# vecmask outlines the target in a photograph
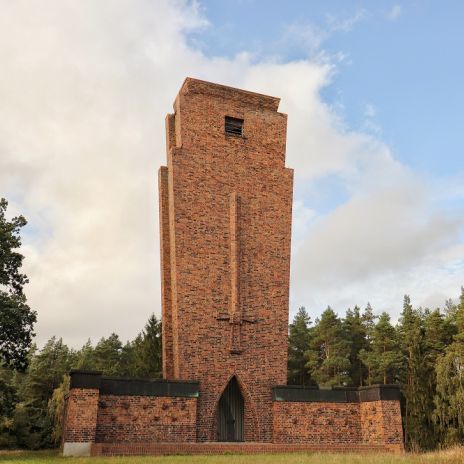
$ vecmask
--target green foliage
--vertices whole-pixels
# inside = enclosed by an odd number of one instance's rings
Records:
[[[60,385],[60,386],[54,389],[52,396],[48,402],[48,408],[47,412],[53,423],[51,434],[51,441],[56,447],[60,444],[62,436],[65,407],[65,398],[69,391],[70,385],[70,378],[67,374],[63,376],[63,380]]]
[[[54,418],[50,414],[48,408],[49,401],[55,391],[63,381],[63,377],[74,365],[77,355],[65,345],[61,339],[52,337],[38,353],[34,347],[30,355],[29,368],[25,374],[17,375],[15,384],[18,396],[21,400],[16,404],[13,416],[13,426],[18,446],[33,449],[53,446],[55,443],[53,438],[54,424]]]
[[[13,420],[12,418],[18,399],[17,391],[13,384],[14,371],[10,369],[0,367],[0,449],[13,447],[15,443],[15,439],[13,431]]]
[[[142,333],[142,335],[135,340],[135,344],[139,368],[137,374],[137,375],[144,377],[162,378],[162,325],[160,319],[159,321],[153,313],[149,319]]]
[[[112,334],[107,338],[102,338],[94,348],[89,340],[80,350],[76,351],[66,346],[61,339],[51,338],[40,351],[33,345],[27,356],[28,369],[24,373],[9,366],[0,367],[0,447],[37,449],[57,446],[61,439],[65,401],[65,396],[69,389],[69,371],[74,368],[102,371],[106,375],[160,377],[162,369],[161,336],[161,323],[153,314],[149,319],[143,331],[132,341],[128,341],[124,346],[116,334]]]
[[[6,200],[1,197],[0,202],[0,365],[13,367],[19,369],[25,369],[27,361],[27,353],[32,341],[33,334],[33,326],[36,321],[36,313],[30,309],[26,302],[26,298],[23,292],[23,287],[28,281],[27,276],[20,272],[24,256],[15,250],[21,246],[20,229],[26,225],[26,219],[22,216],[14,217],[11,221],[7,220],[5,215],[8,204]]]
[[[406,444],[410,450],[423,450],[464,442],[464,288],[462,288],[459,305],[448,299],[442,310],[414,309],[408,296],[404,296],[403,309],[397,327],[393,326],[387,313],[375,316],[370,303],[361,314],[359,306],[349,309],[342,320],[329,306],[313,324],[305,307],[300,307],[289,327],[288,366],[288,382],[293,384],[329,386],[398,383],[403,393],[403,413]],[[27,305],[22,289],[28,278],[19,272],[23,257],[13,249],[20,247],[19,229],[26,224],[21,216],[8,222],[5,218],[6,201],[0,200],[0,448],[25,448],[34,449],[57,446],[61,439],[66,394],[69,389],[69,370],[75,368],[101,371],[107,376],[162,377],[161,323],[154,314],[150,316],[142,332],[124,344],[116,334],[101,338],[95,346],[89,341],[76,351],[66,346],[61,339],[52,338],[39,350],[31,343],[36,315]]]
[[[122,343],[117,334],[113,333],[107,338],[102,337],[96,346],[93,352],[93,369],[103,372],[104,375],[115,376],[120,372],[121,365]]]
[[[405,443],[408,448],[413,450],[426,449],[435,446],[435,437],[432,418],[433,404],[434,373],[427,363],[427,343],[425,322],[430,316],[430,311],[423,311],[412,307],[409,296],[405,295],[403,304],[403,308],[398,329],[403,360],[400,372],[400,381],[405,401],[405,405],[403,417],[405,432]]]
[[[397,377],[398,368],[401,364],[401,356],[395,328],[390,324],[390,316],[384,311],[380,316],[372,331],[367,349],[361,349],[359,353],[360,358],[367,368],[367,378],[366,380],[368,385],[394,383]]]
[[[464,442],[464,288],[461,288],[460,303],[456,309],[455,317],[457,332],[454,336],[454,340],[450,345],[446,347],[443,354],[437,358],[436,367],[436,392],[434,400],[435,407],[434,414],[434,418],[439,430],[442,442],[446,445],[451,445]]]
[[[0,198],[0,257],[1,261],[0,272],[0,284],[8,289],[8,293],[21,294],[23,290],[23,286],[28,282],[27,276],[19,272],[24,256],[14,250],[21,246],[21,242],[19,233],[21,228],[28,223],[22,215],[15,217],[10,221],[7,220],[5,215],[8,203],[4,198]]]
[[[349,309],[347,310],[345,318],[343,321],[343,329],[345,334],[345,338],[349,341],[350,349],[349,359],[350,363],[349,375],[352,385],[357,386],[363,385],[363,380],[366,376],[367,370],[366,365],[364,364],[359,356],[360,350],[369,350],[369,343],[367,337],[369,327],[365,318],[361,315],[359,306],[355,306],[353,310]]]
[[[344,319],[340,319],[329,306],[310,330],[303,322],[309,318],[306,312],[290,325],[289,350],[289,382],[298,383],[294,361],[306,342],[307,349],[303,351],[310,380],[321,386],[378,384],[395,383],[400,385],[403,396],[402,405],[406,446],[410,450],[426,450],[464,442],[464,290],[462,288],[459,305],[448,299],[442,310],[413,308],[409,296],[405,295],[401,315],[396,327],[392,325],[389,315],[385,312],[376,317],[369,303],[361,315],[359,307],[348,309]],[[296,340],[306,340],[297,345]]]
[[[322,314],[320,320],[316,320],[316,325],[313,332],[313,336],[311,341],[309,350],[305,353],[307,361],[306,366],[315,382],[319,385],[323,386],[344,385],[350,382],[349,376],[350,364],[350,342],[346,339],[343,327],[342,322],[332,309],[329,306]]]
[[[306,363],[305,352],[307,351],[310,344],[311,334],[310,326],[311,322],[309,315],[304,307],[300,307],[292,322],[289,326],[288,364],[288,383],[298,385],[308,385],[312,382],[308,371],[306,368]]]

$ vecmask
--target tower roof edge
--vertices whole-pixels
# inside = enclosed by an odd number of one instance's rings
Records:
[[[259,106],[274,111],[278,111],[278,107],[280,102],[280,98],[249,91],[224,85],[206,81],[190,77],[186,77],[182,85],[178,95],[186,95],[190,93],[194,93],[209,94],[213,96],[219,96],[226,99],[239,99],[248,103],[253,106]]]

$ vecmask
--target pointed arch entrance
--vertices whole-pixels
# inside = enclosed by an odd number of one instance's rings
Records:
[[[218,440],[231,442],[236,441],[244,441],[244,399],[240,390],[236,377],[232,377],[220,398],[218,405],[218,420],[217,424],[218,428],[217,432]]]

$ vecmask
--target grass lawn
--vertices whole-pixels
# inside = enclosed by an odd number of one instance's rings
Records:
[[[11,452],[0,451],[0,463],[25,464],[50,464],[65,463],[88,464],[146,464],[150,463],[157,464],[180,464],[184,463],[195,464],[306,464],[415,464],[422,463],[439,464],[443,463],[450,464],[464,464],[464,448],[456,448],[454,449],[440,452],[423,454],[405,454],[401,455],[385,454],[332,454],[328,453],[286,454],[240,455],[200,456],[132,457],[77,458],[65,458],[59,455],[57,451],[41,451],[33,452],[15,451]]]

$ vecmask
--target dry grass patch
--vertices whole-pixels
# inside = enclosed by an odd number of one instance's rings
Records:
[[[0,462],[15,464],[56,464],[61,463],[66,464],[70,463],[81,464],[181,464],[185,463],[192,464],[417,464],[421,463],[432,464],[464,464],[464,447],[458,447],[448,450],[422,454],[361,454],[319,453],[284,454],[238,455],[192,456],[165,456],[109,457],[87,458],[64,458],[55,451],[46,451],[30,452],[18,451],[8,452],[0,451]]]

